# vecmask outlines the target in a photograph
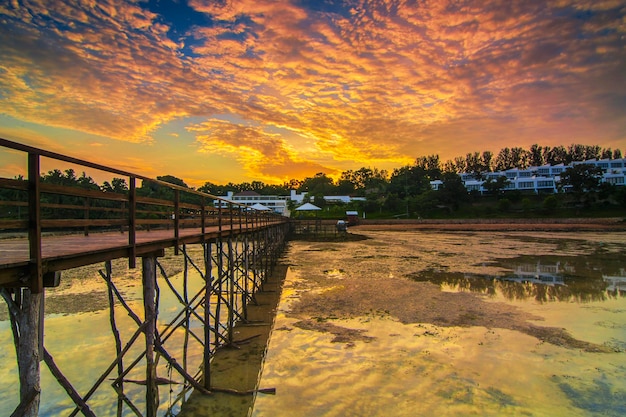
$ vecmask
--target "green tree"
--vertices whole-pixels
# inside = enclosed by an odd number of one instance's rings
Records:
[[[391,176],[389,186],[389,192],[394,194],[403,199],[410,196],[416,196],[430,189],[430,181],[426,171],[422,167],[414,166],[407,166],[397,169],[395,169]]]
[[[594,201],[599,190],[603,173],[603,169],[590,164],[578,164],[568,168],[561,174],[560,187],[566,189],[570,188],[577,200],[587,206]]]
[[[544,148],[536,144],[532,144],[530,148],[529,153],[529,159],[530,165],[535,166],[541,166],[545,164],[544,159]]]
[[[113,178],[110,184],[108,181],[103,182],[101,189],[106,192],[124,193],[128,191],[128,186],[125,179],[121,178]]]
[[[355,191],[355,187],[353,182],[345,178],[340,178],[337,183],[336,189],[339,195],[350,195],[354,193]],[[344,173],[342,175],[346,173],[344,171]]]
[[[289,195],[290,191],[291,190],[284,185],[278,185],[264,184],[264,185],[259,191],[260,194],[265,195]]]
[[[429,155],[429,156],[417,158],[414,165],[418,168],[422,169],[425,173],[427,177],[431,180],[441,179],[442,171],[440,161],[438,155]]]
[[[387,171],[383,170],[379,170],[376,168],[363,167],[355,171],[351,170],[344,171],[341,175],[337,184],[338,192],[341,194],[351,194],[353,191],[362,196],[367,193],[384,191],[387,185]],[[352,192],[342,192],[338,190],[350,191],[352,188]]]
[[[445,173],[442,178],[442,184],[438,192],[438,199],[444,204],[452,206],[455,210],[458,209],[461,204],[469,201],[469,195],[460,177],[453,173]]]
[[[522,148],[518,147],[509,148],[507,147],[502,149],[496,158],[495,165],[496,163],[495,170],[498,171],[505,171],[510,169],[517,168],[523,169],[528,167],[530,159],[530,153]]]
[[[571,191],[578,194],[582,193],[598,191],[601,181],[603,173],[603,169],[590,164],[577,164],[572,167],[568,167],[561,175],[560,187],[571,187]]]
[[[335,188],[333,180],[324,173],[318,173],[313,177],[309,177],[304,179],[301,184],[298,190],[300,192],[306,192],[310,195],[315,195],[319,194],[324,195],[331,195],[335,193]]]
[[[491,172],[492,170],[493,158],[493,153],[490,151],[484,151],[482,154],[482,166],[483,172]]]
[[[488,178],[483,184],[483,188],[485,188],[489,194],[496,195],[501,194],[509,183],[509,181],[506,176],[502,175],[496,179]]]
[[[472,174],[475,179],[481,179],[482,175],[485,170],[482,159],[481,155],[478,151],[473,153],[467,153],[465,158],[466,160],[465,165],[466,167],[464,172]]]
[[[546,163],[552,165],[565,164],[569,164],[571,161],[570,156],[564,146],[558,146],[553,148],[546,147],[546,150],[544,159]]]

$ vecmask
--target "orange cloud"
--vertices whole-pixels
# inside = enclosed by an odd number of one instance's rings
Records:
[[[625,9],[622,1],[551,0],[546,2],[407,0],[356,0],[350,3],[312,2],[257,0],[189,1],[189,10],[212,24],[196,23],[181,27],[166,15],[146,9],[145,3],[117,0],[67,3],[35,0],[23,7],[0,6],[0,86],[3,114],[47,126],[62,127],[121,141],[157,145],[154,132],[174,121],[194,118],[187,130],[195,134],[199,152],[237,159],[250,177],[278,181],[295,173],[337,170],[348,165],[386,167],[408,163],[417,156],[438,153],[445,160],[471,151],[498,150],[503,146],[555,145],[571,143],[575,139],[614,148],[626,146],[626,88]],[[217,115],[228,115],[229,123],[218,119]],[[170,133],[166,140],[184,140]]]
[[[329,172],[329,168],[308,160],[302,160],[279,135],[265,131],[262,126],[245,126],[229,122],[224,120],[212,119],[197,125],[189,126],[188,130],[195,133],[199,151],[205,153],[230,154],[242,164],[251,177],[258,176],[265,181],[273,182],[277,179],[284,181],[304,175],[312,175],[318,172]]]

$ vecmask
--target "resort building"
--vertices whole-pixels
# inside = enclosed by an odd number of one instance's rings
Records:
[[[217,208],[221,204],[223,208],[227,207],[228,202],[240,204],[257,209],[267,209],[285,216],[289,216],[288,203],[290,201],[294,202],[295,207],[303,204],[307,193],[299,193],[295,190],[291,190],[289,196],[265,195],[261,195],[254,191],[246,191],[238,193],[228,192],[226,196],[222,196],[223,200],[215,200],[214,204]],[[323,196],[324,200],[328,203],[349,203],[353,201],[366,201],[365,197],[337,196]]]
[[[618,186],[626,186],[626,159],[613,159],[589,160],[582,162],[574,162],[568,165],[561,164],[555,165],[546,165],[521,169],[516,168],[504,171],[484,173],[481,179],[477,179],[474,173],[463,173],[459,174],[467,190],[478,192],[482,194],[488,190],[483,186],[488,179],[494,181],[501,177],[506,177],[508,182],[503,190],[508,191],[515,190],[539,193],[557,193],[560,181],[560,177],[567,168],[582,164],[592,165],[603,170],[602,182]],[[439,189],[443,183],[439,180],[429,182],[434,191]]]
[[[489,180],[494,181],[504,176],[508,180],[503,191],[511,191],[516,190],[537,193],[555,193],[559,191],[559,184],[563,173],[568,168],[580,164],[588,164],[601,168],[603,172],[601,182],[618,186],[626,186],[626,159],[612,159],[590,160],[582,162],[574,162],[568,165],[561,164],[536,166],[523,169],[516,168],[503,171],[483,173],[478,179],[474,173],[463,173],[459,174],[468,192],[486,193],[485,183]],[[254,191],[246,191],[238,193],[229,192],[219,200],[215,200],[214,206],[226,208],[229,202],[241,204],[259,210],[269,210],[285,216],[289,216],[288,202],[292,201],[296,207],[304,204],[307,192],[299,193],[295,190],[291,190],[289,196],[267,195],[262,195]],[[355,201],[366,201],[366,197],[336,196],[323,196],[324,200],[329,204],[348,203]],[[440,180],[435,180],[430,182],[432,190],[439,190],[444,183]]]
[[[254,208],[262,210],[267,209],[279,214],[287,216],[289,212],[287,206],[288,196],[262,195],[254,191],[246,191],[234,194],[232,191],[228,191],[226,196],[222,197],[224,200],[214,200],[214,206],[219,207],[221,203],[222,208],[226,208],[229,202],[240,204],[250,207],[255,206]]]

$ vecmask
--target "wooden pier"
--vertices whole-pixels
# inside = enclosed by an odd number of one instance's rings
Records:
[[[27,178],[0,178],[0,235],[0,293],[7,303],[14,339],[20,379],[20,402],[11,416],[38,416],[40,401],[40,361],[44,361],[76,406],[67,415],[96,416],[90,405],[90,398],[108,382],[112,398],[117,398],[117,416],[126,415],[130,409],[134,415],[152,417],[161,412],[158,385],[170,379],[158,374],[157,358],[161,358],[184,382],[183,393],[192,390],[209,395],[218,388],[211,386],[211,360],[218,349],[235,344],[233,329],[236,324],[247,322],[247,306],[256,302],[255,295],[261,289],[282,251],[289,229],[288,219],[276,214],[255,211],[195,190],[13,142],[0,138],[0,150],[25,155]],[[100,275],[105,282],[108,293],[111,329],[117,352],[87,392],[78,392],[54,360],[54,352],[48,352],[44,337],[45,288],[58,286],[64,270],[101,262]],[[67,166],[111,176],[127,186],[114,190],[104,190],[41,182],[41,158]],[[126,257],[130,268],[142,267],[143,311],[134,311],[116,286],[110,261]],[[172,346],[173,334],[184,332],[185,347],[191,338],[203,348],[202,372],[186,370],[186,349],[182,358],[175,356],[181,349]],[[173,248],[183,266],[184,291],[176,287],[158,262],[168,248]],[[159,318],[160,287],[168,287],[179,303],[179,313],[165,324]],[[132,371],[136,373],[139,366],[144,368],[145,398],[141,401],[125,396],[124,385]],[[136,331],[126,340],[122,340],[116,323],[115,309],[123,308],[136,324]],[[200,275],[203,285],[195,294],[188,292],[187,281],[190,270]],[[138,181],[160,191],[159,198],[139,193]],[[201,263],[188,254],[188,245],[202,245]],[[143,353],[137,357],[130,353],[140,344]],[[201,330],[189,325],[193,319],[200,324]],[[220,391],[242,394],[219,386]]]

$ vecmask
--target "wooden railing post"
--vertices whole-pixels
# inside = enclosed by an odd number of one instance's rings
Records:
[[[129,209],[128,215],[129,227],[128,234],[129,232],[128,240],[130,253],[129,254],[129,268],[136,268],[136,178],[131,176],[129,179],[129,190],[128,199]]]
[[[230,222],[229,231],[229,236],[232,236],[233,232],[233,203],[231,202],[228,203],[229,211],[229,224]]]
[[[239,211],[238,219],[239,223],[239,232],[241,233],[243,229],[243,223],[247,209],[245,206],[240,206]]]
[[[88,221],[90,217],[90,199],[89,197],[85,197],[84,206],[84,218],[87,222]],[[84,236],[88,236],[89,234],[89,226],[85,223],[84,230]]]
[[[33,294],[41,293],[43,289],[42,255],[41,240],[41,201],[40,196],[41,192],[40,185],[40,155],[33,153],[29,153],[28,156],[29,210],[29,224],[28,228],[29,240],[30,264],[30,289]]]
[[[204,241],[204,238],[206,230],[206,214],[205,197],[201,197],[201,231]]]
[[[175,255],[179,255],[179,238],[180,216],[180,192],[177,188],[174,191],[174,236],[176,243],[174,249]]]
[[[219,235],[221,235],[222,229],[222,202],[220,199],[218,206],[218,229]]]

